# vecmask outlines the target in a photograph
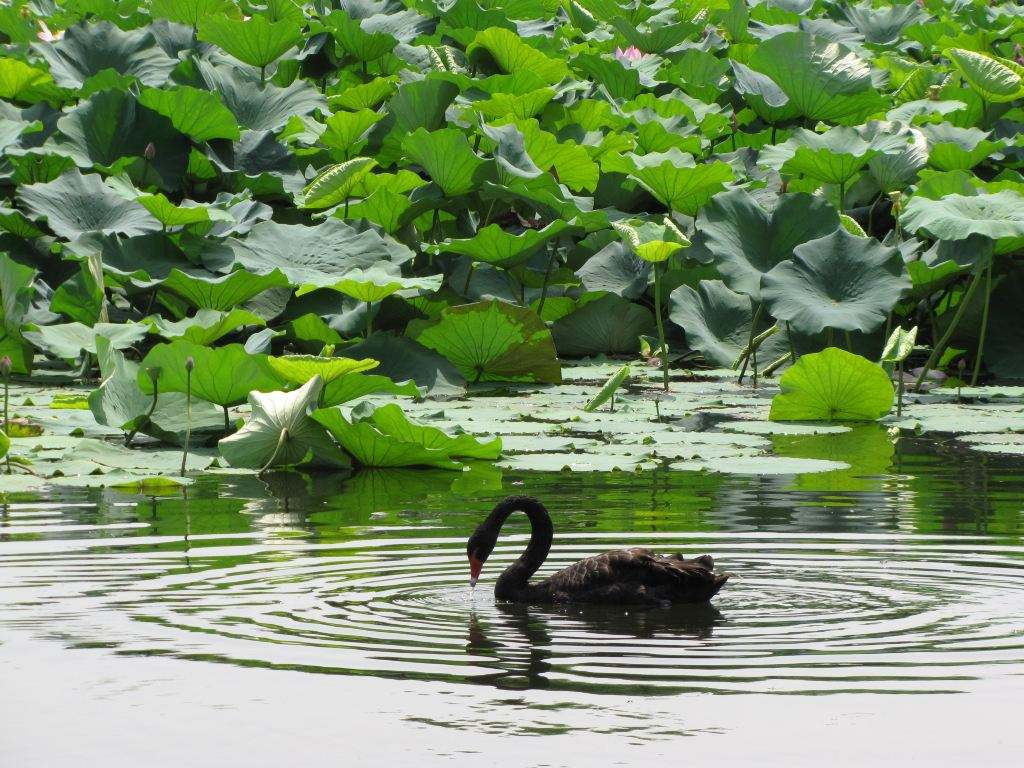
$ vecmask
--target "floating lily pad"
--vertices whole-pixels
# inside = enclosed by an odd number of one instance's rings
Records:
[[[857,421],[874,420],[888,413],[893,404],[894,390],[888,375],[880,366],[859,356],[831,346],[822,352],[804,355],[784,373],[779,383],[781,391],[772,401],[770,419],[774,421]]]

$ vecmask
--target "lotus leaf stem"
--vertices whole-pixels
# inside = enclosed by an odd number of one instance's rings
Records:
[[[192,367],[186,363],[186,427],[182,460],[180,471],[180,476],[184,477],[186,472],[186,464],[190,446],[191,428],[191,389]]]
[[[473,275],[475,268],[475,262],[471,261],[468,267],[465,282],[463,288],[463,295],[468,297],[468,293],[470,288],[471,279]]]
[[[368,299],[366,302],[366,311],[365,334],[366,338],[368,339],[372,333],[372,304]]]
[[[230,431],[230,425],[228,407],[227,405],[222,406],[224,418],[224,427],[225,431]]]
[[[266,463],[257,473],[258,475],[262,476],[273,464],[280,452],[283,446],[289,437],[289,430],[286,428],[281,430],[278,441],[272,454]]]
[[[763,303],[758,303],[753,313],[751,323],[747,346],[740,358],[734,366],[742,364],[737,383],[741,385],[746,371],[747,359],[753,346],[757,324],[763,311]]]
[[[986,275],[984,300],[978,345],[971,378],[970,383],[971,387],[976,386],[980,371],[986,337],[989,318],[990,299],[991,295],[993,263],[990,263],[985,271]]]
[[[983,269],[979,269],[975,273],[964,294],[951,321],[941,339],[934,345],[931,353],[914,384],[914,388],[918,389],[943,352],[965,313],[981,280]]]
[[[901,418],[904,392],[905,386],[903,369],[904,365],[903,359],[897,362],[897,374],[898,378],[897,383],[897,418]]]
[[[853,352],[853,347],[851,335],[849,330],[844,330],[844,338],[847,351]]]
[[[546,298],[551,269],[555,258],[555,249],[551,248],[549,251],[549,255],[543,279],[540,298],[538,306],[537,313],[540,317],[542,313]]]
[[[762,372],[762,376],[767,377],[771,376],[774,372],[790,358],[790,353],[787,352],[764,368]]]
[[[5,363],[5,368],[3,377],[4,387],[3,416],[3,428],[5,435],[9,436],[9,413],[8,409],[9,399],[9,386],[10,372],[9,368]],[[6,474],[11,474],[10,450],[8,447],[8,451],[5,457],[6,467]]]
[[[661,296],[660,265],[654,264],[654,283],[655,315],[659,339],[661,363],[663,378],[663,385],[665,392],[669,391],[668,353],[662,316],[661,305]]]

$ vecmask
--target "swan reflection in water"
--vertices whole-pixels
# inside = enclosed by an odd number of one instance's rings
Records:
[[[726,622],[725,616],[711,604],[679,604],[663,607],[630,607],[586,604],[537,606],[518,603],[495,602],[496,614],[483,620],[475,610],[469,614],[466,649],[467,654],[477,657],[473,663],[495,671],[490,674],[471,676],[470,681],[515,690],[553,687],[548,675],[559,663],[559,655],[552,645],[562,644],[573,647],[590,646],[589,658],[623,656],[642,657],[647,653],[642,644],[628,643],[628,639],[661,641],[655,646],[662,651],[673,638],[690,641],[709,639],[715,626]],[[569,657],[580,657],[580,650],[568,650],[563,654],[567,665],[571,664]],[[685,648],[679,648],[676,659],[681,662],[686,654]],[[600,688],[600,682],[595,679],[593,688]],[[587,684],[567,686],[589,688]],[[565,687],[563,682],[554,687]]]

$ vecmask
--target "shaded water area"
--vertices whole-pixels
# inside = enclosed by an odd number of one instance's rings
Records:
[[[105,765],[190,765],[273,764],[301,755],[306,764],[431,765],[482,755],[494,765],[626,765],[654,756],[745,764],[810,762],[904,764],[911,758],[1014,764],[1023,741],[1016,725],[1024,682],[1024,465],[1020,458],[968,452],[942,440],[904,437],[893,450],[871,448],[876,433],[775,438],[781,455],[846,458],[851,469],[819,474],[766,476],[679,472],[541,474],[476,467],[465,473],[411,470],[365,472],[351,477],[281,473],[265,479],[227,474],[206,475],[182,495],[146,497],[98,489],[9,496],[0,510],[0,740],[3,766],[85,764],[102,755]],[[714,556],[721,568],[736,574],[712,606],[646,610],[521,607],[495,604],[490,589],[498,572],[526,543],[526,520],[510,520],[475,594],[468,589],[464,539],[494,502],[510,492],[542,497],[555,516],[556,541],[544,572],[611,547],[636,546]]]

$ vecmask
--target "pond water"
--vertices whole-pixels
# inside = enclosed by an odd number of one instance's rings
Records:
[[[151,498],[98,489],[9,496],[0,513],[0,752],[3,766],[87,764],[160,766],[286,763],[420,766],[486,758],[489,765],[628,765],[650,758],[789,765],[826,759],[837,764],[1012,764],[1024,742],[1017,723],[1024,678],[1024,463],[1013,457],[963,451],[942,440],[904,437],[893,452],[867,456],[846,472],[768,476],[679,472],[540,474],[477,467],[465,474],[412,470],[367,472],[351,477],[281,473],[267,479],[213,473],[179,495]],[[556,542],[545,571],[609,548],[641,545],[689,554],[709,553],[734,577],[712,606],[648,610],[514,607],[494,604],[492,580],[525,543],[525,521],[510,520],[475,594],[468,587],[464,539],[494,502],[510,492],[542,497],[555,516]],[[830,435],[792,450],[827,455]]]

